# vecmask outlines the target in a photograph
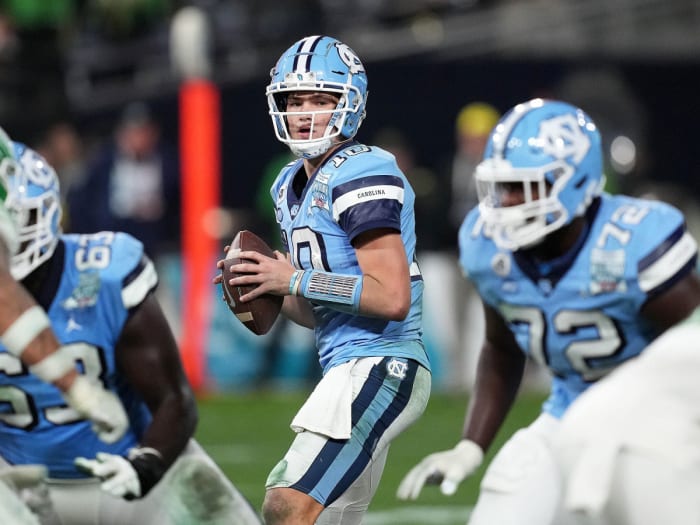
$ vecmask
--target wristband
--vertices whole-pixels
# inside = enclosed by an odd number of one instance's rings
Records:
[[[44,310],[37,306],[33,306],[20,314],[18,318],[0,335],[0,339],[9,352],[15,356],[20,357],[28,345],[45,329],[50,327],[50,321]]]
[[[299,287],[301,283],[301,279],[304,273],[304,270],[295,270],[290,279],[289,290],[289,295],[295,296],[299,294]]]
[[[154,448],[150,447],[137,447],[129,450],[127,458],[136,472],[139,480],[141,491],[140,497],[145,496],[161,479],[167,470],[167,467],[160,452]],[[136,499],[133,497],[126,497],[126,499]]]
[[[47,383],[53,383],[64,376],[71,371],[75,369],[75,363],[72,357],[66,355],[63,351],[63,347],[59,347],[55,352],[45,357],[33,365],[29,366],[29,371]]]
[[[309,300],[323,303],[332,308],[355,314],[359,311],[361,294],[363,283],[363,275],[357,275],[337,274],[316,270],[303,271],[299,281],[298,294]]]

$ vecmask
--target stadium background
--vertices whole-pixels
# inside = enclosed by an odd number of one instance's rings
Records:
[[[346,42],[363,58],[369,77],[368,115],[357,138],[370,144],[388,128],[400,130],[418,165],[434,175],[439,208],[448,206],[449,163],[454,150],[455,115],[470,101],[487,101],[501,111],[533,96],[559,97],[584,107],[599,124],[606,142],[607,174],[615,191],[660,195],[683,208],[698,236],[700,179],[697,151],[700,106],[696,102],[700,56],[700,3],[689,0],[415,0],[51,0],[1,0],[0,13],[0,124],[16,139],[32,144],[40,143],[47,128],[57,122],[69,122],[78,132],[88,150],[110,136],[124,106],[134,101],[148,102],[166,140],[178,145],[183,130],[179,104],[182,82],[170,58],[171,21],[181,7],[199,6],[209,18],[211,73],[208,77],[220,95],[221,211],[217,242],[222,246],[241,227],[265,231],[268,223],[257,203],[260,182],[271,163],[286,151],[273,137],[264,96],[270,66],[289,44],[305,34],[327,33]],[[236,323],[213,289],[203,341],[205,378],[200,390],[201,421],[197,437],[256,506],[261,505],[265,475],[290,443],[288,424],[318,372],[306,333],[278,328],[269,337],[257,338]],[[479,476],[465,483],[452,499],[429,490],[416,504],[401,504],[392,496],[402,475],[425,453],[452,445],[460,432],[480,328],[478,320],[457,316],[459,298],[448,294],[458,276],[454,238],[434,228],[418,240],[430,293],[426,299],[426,337],[435,368],[436,392],[423,419],[395,443],[384,478],[367,523],[463,523],[476,494]],[[176,332],[181,336],[183,295],[182,251],[177,249],[158,258],[161,297]],[[512,413],[499,441],[535,415],[543,395],[541,377],[534,377]],[[613,157],[612,138],[626,135],[636,147],[632,161],[623,166]]]

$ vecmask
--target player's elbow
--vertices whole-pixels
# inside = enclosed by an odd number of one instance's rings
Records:
[[[401,321],[405,320],[410,310],[410,293],[408,294],[398,294],[390,298],[390,300],[385,303],[385,318],[392,321]]]

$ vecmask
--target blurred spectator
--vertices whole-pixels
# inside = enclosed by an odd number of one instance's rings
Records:
[[[73,185],[81,183],[84,173],[84,155],[83,142],[73,124],[67,121],[61,121],[49,126],[36,148],[56,170],[61,186],[61,190],[65,195]]]
[[[101,0],[97,1],[87,2],[84,9],[84,30],[114,41],[123,41],[148,34],[160,27],[165,27],[168,17],[176,7],[176,2],[172,0]]]
[[[127,105],[117,126],[114,139],[105,145],[88,164],[82,184],[72,187],[68,196],[71,218],[71,232],[87,232],[103,230],[123,231],[132,234],[144,243],[146,251],[152,258],[164,251],[176,248],[179,242],[180,220],[180,176],[177,152],[161,140],[159,127],[146,103],[137,102]]]
[[[500,118],[500,113],[490,104],[483,102],[472,102],[463,107],[457,115],[455,127],[456,151],[452,160],[451,173],[451,199],[449,216],[451,225],[456,233],[468,211],[478,203],[475,181],[473,175],[474,170],[481,159],[490,132]]]
[[[63,53],[75,20],[77,0],[1,0],[0,5],[0,116],[4,126],[13,130],[13,137],[20,137],[26,142],[33,142],[37,130],[44,129],[51,121],[62,117],[67,110],[67,99],[64,87],[64,66]]]
[[[450,168],[451,198],[449,209],[449,227],[454,253],[449,270],[444,278],[447,282],[443,289],[450,291],[444,298],[452,307],[447,315],[456,332],[451,339],[447,384],[454,390],[472,390],[474,382],[480,346],[485,327],[480,300],[472,283],[463,277],[456,255],[457,241],[457,232],[469,210],[478,204],[474,174],[475,168],[481,160],[490,132],[500,118],[500,113],[490,104],[478,100],[463,106],[457,114],[455,121],[455,151]]]
[[[431,251],[445,249],[453,240],[447,236],[448,230],[444,228],[436,228],[436,225],[444,224],[446,218],[443,194],[436,173],[428,168],[417,164],[414,155],[413,150],[404,133],[397,128],[385,127],[378,131],[371,142],[393,154],[399,167],[411,184],[415,193],[417,251]]]
[[[67,196],[73,187],[81,185],[84,175],[85,168],[83,143],[74,126],[69,121],[61,121],[50,126],[35,149],[46,158],[49,164],[54,167],[59,179],[64,209],[63,222],[66,232],[70,227],[70,217],[67,205]]]

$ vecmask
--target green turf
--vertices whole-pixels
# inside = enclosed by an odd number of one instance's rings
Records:
[[[260,508],[264,494],[264,484],[267,474],[287,449],[294,436],[288,424],[305,399],[306,392],[257,392],[204,398],[199,400],[200,416],[197,439],[255,507]],[[395,498],[395,492],[403,475],[427,453],[452,447],[460,435],[467,398],[462,395],[433,394],[426,412],[418,422],[392,444],[381,485],[371,505],[366,525],[437,523],[444,525],[464,525],[470,507],[476,500],[478,484],[484,469],[483,465],[475,476],[462,483],[457,493],[451,497],[442,496],[436,487],[426,487],[416,502],[401,502]],[[537,416],[543,398],[543,394],[521,394],[486,459],[486,465],[500,444],[516,429],[527,424]]]

